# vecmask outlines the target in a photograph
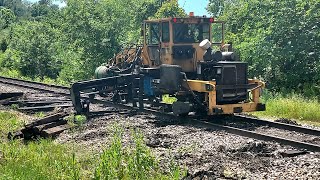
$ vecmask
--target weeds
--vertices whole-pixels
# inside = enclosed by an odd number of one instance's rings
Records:
[[[37,112],[36,111],[35,116],[39,118],[43,118],[47,115],[43,112]]]
[[[0,170],[1,178],[6,179],[74,179],[72,175],[77,175],[78,170],[76,165],[74,167],[72,154],[69,150],[68,146],[53,143],[51,140],[41,140],[38,142],[31,142],[26,145],[21,142],[17,141],[13,141],[8,143],[4,143],[0,145],[0,149],[3,155],[0,165]]]
[[[75,115],[74,118],[75,123],[80,126],[82,125],[87,121],[87,117],[83,115]]]
[[[95,171],[95,175],[94,179],[159,179],[181,179],[185,175],[178,166],[173,166],[170,170],[170,174],[162,174],[158,166],[158,162],[154,156],[151,153],[150,149],[144,143],[142,134],[133,130],[131,134],[133,143],[130,147],[123,147],[121,140],[123,131],[117,127],[110,147],[105,150],[101,156],[99,165]]]
[[[68,124],[75,128],[76,127],[82,127],[83,124],[87,121],[87,117],[82,115],[74,115],[72,114],[68,116],[65,119],[67,120]]]
[[[72,156],[72,178],[73,180],[77,180],[80,179],[81,175],[80,177],[80,168],[79,164],[76,159],[76,155],[73,151]]]
[[[285,118],[294,119],[302,121],[309,121],[317,123],[320,123],[320,102],[316,99],[307,99],[304,97],[294,94],[292,94],[285,96],[277,94],[274,95],[269,93],[265,93],[263,97],[263,102],[266,103],[266,111],[262,112],[256,112],[252,114],[263,117],[268,117]]]
[[[19,106],[18,104],[12,104],[10,107],[11,109],[16,110],[20,107]]]
[[[7,136],[8,132],[10,132],[16,130],[21,127],[22,127],[24,123],[20,120],[19,120],[17,115],[13,113],[9,112],[0,111],[0,138],[3,139]]]

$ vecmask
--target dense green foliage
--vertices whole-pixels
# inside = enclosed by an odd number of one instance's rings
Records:
[[[0,0],[0,72],[15,76],[25,76],[42,80],[50,78],[60,82],[70,82],[78,80],[91,78],[95,68],[109,59],[125,44],[141,42],[140,35],[140,28],[142,20],[150,18],[156,18],[174,16],[185,16],[185,11],[178,6],[177,0],[127,0],[119,1],[115,0],[85,1],[67,0],[65,7],[60,8],[49,0],[42,0],[33,4],[20,0]],[[232,42],[236,50],[240,55],[242,60],[249,63],[250,77],[261,78],[267,82],[269,89],[286,92],[295,91],[310,96],[320,95],[320,18],[320,2],[316,0],[307,0],[277,1],[267,0],[263,1],[255,0],[210,0],[208,8],[209,12],[220,20],[226,21],[226,42]]]
[[[163,17],[176,14],[180,15],[185,12],[177,6],[177,1],[173,1],[167,2],[163,0],[126,0],[120,1],[116,0],[86,1],[66,0],[66,7],[60,8],[47,0],[42,0],[37,3],[31,4],[26,3],[20,0],[7,0],[5,1],[0,1],[0,31],[1,35],[0,40],[0,63],[1,71],[15,75],[44,79],[47,77],[58,80],[56,82],[71,82],[75,80],[86,79],[91,78],[96,67],[103,63],[113,56],[120,49],[123,44],[139,43],[141,22],[145,19],[153,17]]]
[[[290,91],[294,90],[310,96],[319,95],[320,93],[320,29],[320,0],[286,0],[280,1],[266,0],[262,1],[256,0],[210,0],[209,11],[220,19],[227,22],[227,35],[226,33],[227,42],[233,42],[234,46],[240,54],[241,59],[249,63],[251,76],[257,77],[261,77],[268,83],[268,87],[272,89]]]

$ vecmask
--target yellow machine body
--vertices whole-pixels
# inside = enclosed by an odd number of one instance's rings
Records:
[[[257,88],[251,90],[250,93],[252,97],[251,96],[251,101],[247,102],[232,104],[218,105],[216,102],[216,83],[217,82],[213,81],[189,80],[184,83],[188,83],[188,85],[193,91],[205,93],[206,95],[206,100],[208,103],[208,115],[225,114],[231,114],[235,113],[235,109],[239,109],[239,108],[244,112],[253,112],[258,110],[259,109],[261,88],[265,88],[265,83],[259,80],[250,79],[249,82],[251,84],[257,84]],[[213,111],[215,110],[219,110],[219,112]]]

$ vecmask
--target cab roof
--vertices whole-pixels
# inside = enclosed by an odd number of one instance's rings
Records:
[[[180,22],[188,22],[193,23],[202,22],[200,21],[205,22],[212,22],[210,23],[214,22],[214,18],[213,17],[199,16],[190,16],[188,17],[173,17],[157,19],[144,20],[145,23],[160,22],[165,22],[170,21],[179,23]]]

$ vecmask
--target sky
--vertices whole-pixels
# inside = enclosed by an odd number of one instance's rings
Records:
[[[60,6],[64,6],[66,4],[63,2],[58,1],[60,0],[53,0],[53,4],[56,4]],[[27,0],[25,1],[33,2],[37,2],[40,0]]]
[[[178,0],[179,6],[185,9],[186,13],[189,14],[189,12],[194,12],[195,16],[200,16],[205,15],[209,16],[209,15],[205,8],[207,7],[209,0]]]
[[[205,8],[207,7],[209,0],[178,0],[179,6],[185,9],[186,13],[189,14],[189,12],[194,12],[195,14],[195,16],[200,16],[205,15],[209,16],[209,15]],[[57,1],[55,3],[59,5],[62,5],[61,2]],[[28,0],[31,2],[36,2],[39,0]]]

